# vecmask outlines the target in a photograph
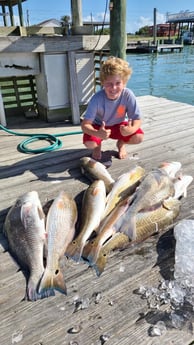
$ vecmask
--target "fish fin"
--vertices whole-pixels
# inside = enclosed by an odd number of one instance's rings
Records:
[[[119,231],[127,235],[129,239],[130,240],[132,240],[130,241],[136,240],[136,216],[131,216],[129,220],[129,222],[124,222],[121,226],[120,230]]]
[[[90,240],[89,244],[88,242],[88,247],[86,260],[88,261],[90,266],[93,266],[98,260],[99,255],[102,247],[105,245],[115,232],[115,228],[113,227],[107,230],[110,230],[106,232],[107,236],[103,238],[100,237],[100,235],[95,238],[94,240]]]
[[[100,263],[96,262],[93,266],[93,267],[95,271],[97,276],[100,277],[100,276],[103,272],[105,268],[106,262],[103,262],[103,264],[99,262]]]
[[[66,286],[62,272],[58,269],[58,271],[57,269],[54,275],[48,268],[46,268],[42,278],[38,289],[38,293],[42,293],[46,290],[53,289],[57,290],[62,293],[67,295],[67,291]]]
[[[31,202],[27,202],[21,206],[20,216],[21,218],[22,223],[26,229],[28,226],[28,217],[29,213],[32,208],[32,206],[33,206]]]
[[[92,248],[92,244],[93,240],[91,240],[87,242],[84,247],[82,253],[82,258],[85,260],[87,260],[87,258]]]
[[[97,259],[94,265],[93,266],[93,267],[95,270],[97,276],[99,277],[103,272],[105,268],[107,262],[108,256],[106,253],[100,253],[100,251]]]
[[[101,246],[99,243],[95,243],[95,240],[93,244],[91,243],[92,244],[91,249],[88,255],[87,256],[87,261],[88,261],[90,266],[93,266],[96,262],[97,261]]]
[[[42,209],[43,208],[37,207],[38,211],[38,212],[40,219],[45,219],[45,215]]]
[[[55,294],[53,289],[46,289],[42,291],[39,293],[37,289],[37,284],[36,284],[31,280],[30,279],[27,285],[26,292],[25,300],[26,298],[29,301],[34,301],[45,298],[52,296],[56,295]]]
[[[65,256],[69,257],[76,261],[76,262],[80,262],[81,261],[81,257],[83,249],[83,246],[79,246],[77,241],[75,240],[73,240],[68,246],[65,252]]]
[[[183,197],[185,197],[186,199],[187,195],[187,190],[186,187],[183,193]]]

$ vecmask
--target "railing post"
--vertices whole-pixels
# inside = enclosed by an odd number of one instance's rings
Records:
[[[8,125],[6,124],[6,120],[4,108],[3,100],[1,92],[1,88],[0,91],[0,123],[4,126]]]

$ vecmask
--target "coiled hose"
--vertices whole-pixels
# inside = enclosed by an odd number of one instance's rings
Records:
[[[11,131],[13,130],[8,129],[2,125],[0,125],[0,129],[10,134],[17,136],[25,136],[29,137],[21,142],[17,147],[18,151],[24,153],[34,153],[34,154],[38,153],[42,153],[51,151],[56,150],[62,147],[62,141],[57,137],[72,135],[80,134],[82,133],[81,129],[80,131],[74,131],[63,133],[53,135],[49,134],[27,134]],[[49,145],[36,149],[32,149],[28,148],[28,145],[33,142],[37,141],[39,140],[45,140],[50,143],[49,144]]]

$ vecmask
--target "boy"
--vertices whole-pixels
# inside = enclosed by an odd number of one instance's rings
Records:
[[[126,84],[131,75],[132,71],[127,62],[117,57],[110,57],[105,61],[103,62],[100,72],[100,78],[102,89],[95,94],[91,99],[86,110],[81,126],[84,134],[83,137],[83,142],[87,148],[92,149],[92,158],[96,160],[101,160],[101,142],[109,138],[117,140],[118,156],[121,159],[126,158],[127,154],[125,144],[138,144],[142,142],[144,135],[144,131],[140,128],[141,124],[140,112],[134,95],[132,91],[126,88]]]

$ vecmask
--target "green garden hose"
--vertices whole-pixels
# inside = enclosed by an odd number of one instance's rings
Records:
[[[27,134],[16,132],[13,131],[8,129],[2,125],[0,125],[0,129],[4,130],[4,131],[13,135],[20,136],[25,136],[30,138],[24,140],[19,144],[17,148],[19,152],[26,153],[42,153],[52,151],[58,149],[62,147],[62,141],[57,137],[72,135],[80,134],[82,133],[81,129],[80,131],[74,131],[63,133],[53,135],[49,134]],[[32,149],[28,148],[28,145],[33,142],[37,141],[39,140],[45,140],[50,143],[49,144],[49,145],[36,149]]]

